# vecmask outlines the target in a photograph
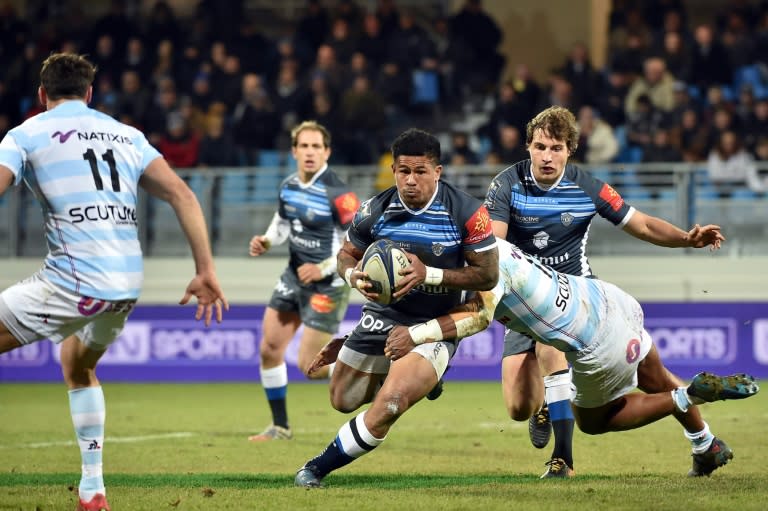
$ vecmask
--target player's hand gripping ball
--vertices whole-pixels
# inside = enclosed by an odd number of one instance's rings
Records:
[[[397,301],[392,299],[392,295],[403,276],[399,275],[399,271],[409,266],[410,262],[405,252],[390,240],[381,239],[368,246],[364,254],[360,269],[368,275],[368,280],[373,286],[368,290],[379,295],[376,302],[384,305],[388,305]]]

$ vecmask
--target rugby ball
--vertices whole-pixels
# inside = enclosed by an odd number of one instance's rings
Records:
[[[361,264],[361,270],[368,275],[368,279],[373,287],[369,290],[379,295],[377,303],[388,305],[397,301],[391,297],[403,276],[399,275],[399,271],[409,266],[410,262],[405,252],[394,243],[385,239],[379,239],[369,246],[365,252]]]

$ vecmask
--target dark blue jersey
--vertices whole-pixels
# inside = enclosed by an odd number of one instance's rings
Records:
[[[490,184],[485,201],[491,219],[506,222],[508,226],[506,239],[545,264],[560,272],[574,275],[591,276],[592,272],[585,252],[590,224],[597,213],[615,225],[624,225],[635,211],[611,186],[572,165],[568,164],[560,181],[548,190],[541,189],[535,182],[531,172],[531,160],[525,160],[515,164],[498,174]]]
[[[334,172],[327,168],[322,170],[307,183],[302,183],[296,173],[289,176],[283,181],[280,187],[278,213],[281,218],[290,222],[289,248],[290,257],[289,266],[295,270],[304,263],[318,263],[336,254],[343,240],[343,234],[348,228],[359,205],[359,199]]]
[[[377,239],[389,239],[405,250],[416,255],[426,265],[439,268],[462,268],[465,264],[465,251],[491,249],[495,243],[487,210],[480,201],[447,183],[439,180],[436,194],[428,205],[418,211],[411,210],[403,204],[395,186],[364,202],[356,215],[348,232],[348,238],[353,245],[363,251]],[[373,309],[381,314],[396,320],[402,315],[412,320],[422,321],[445,314],[461,301],[463,291],[421,284],[398,302],[387,307],[368,301],[363,309]]]

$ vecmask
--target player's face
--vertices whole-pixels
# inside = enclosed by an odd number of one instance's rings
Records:
[[[392,166],[398,191],[401,198],[405,205],[412,209],[420,209],[427,205],[435,192],[442,169],[442,165],[435,165],[432,160],[424,156],[412,156],[400,155]]]
[[[326,164],[331,152],[330,148],[324,145],[323,137],[321,132],[314,130],[303,129],[297,136],[296,143],[292,149],[293,156],[297,162],[299,176],[304,181],[308,180]]]
[[[549,185],[554,184],[560,177],[563,173],[568,159],[569,153],[566,142],[551,137],[541,129],[537,129],[533,134],[532,140],[528,148],[532,165],[533,174],[536,181],[542,184]]]

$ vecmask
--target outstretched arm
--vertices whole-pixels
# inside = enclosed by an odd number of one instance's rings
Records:
[[[195,265],[196,274],[187,287],[179,304],[186,304],[193,295],[197,298],[197,309],[195,317],[198,321],[204,317],[206,326],[210,325],[214,310],[217,322],[222,321],[222,307],[228,310],[228,303],[221,289],[216,275],[204,216],[196,196],[186,184],[170,167],[164,158],[158,157],[152,161],[146,169],[140,181],[141,186],[150,194],[169,203],[174,210],[190,246]]]
[[[398,325],[390,331],[385,347],[385,355],[392,360],[396,360],[407,354],[417,345],[427,342],[436,342],[445,339],[461,339],[475,334],[487,328],[492,320],[498,298],[494,291],[484,291],[478,293],[470,300],[460,305],[447,314],[423,323],[417,324],[409,327]]]
[[[686,247],[699,248],[710,246],[711,250],[719,249],[725,239],[720,230],[720,226],[711,224],[703,226],[696,224],[691,230],[687,232],[660,218],[648,215],[637,210],[624,227],[625,231],[637,238],[660,246],[674,248]]]

